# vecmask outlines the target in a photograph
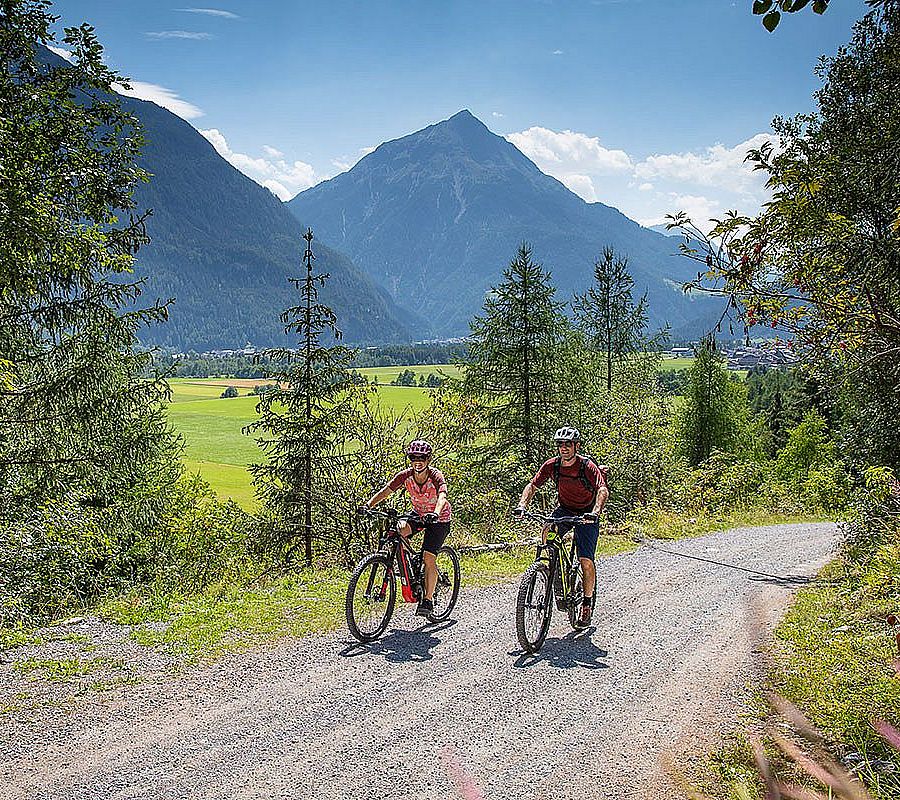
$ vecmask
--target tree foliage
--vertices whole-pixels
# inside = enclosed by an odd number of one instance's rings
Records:
[[[484,302],[483,313],[472,320],[469,347],[461,389],[463,394],[481,403],[486,436],[474,446],[480,463],[493,463],[501,474],[508,468],[517,473],[527,471],[546,451],[550,428],[564,413],[565,399],[571,388],[566,368],[566,350],[568,323],[562,312],[562,305],[554,299],[555,291],[548,272],[532,259],[532,248],[524,243],[503,275],[503,281],[491,290]]]
[[[689,463],[695,466],[706,460],[717,450],[728,453],[736,453],[747,448],[750,419],[745,387],[730,378],[725,363],[725,358],[719,350],[713,336],[707,336],[695,351],[695,361],[690,369],[684,404],[680,412],[682,445]]]
[[[312,565],[314,530],[326,536],[332,529],[330,499],[336,473],[345,469],[347,458],[342,445],[354,384],[348,371],[354,352],[340,344],[326,344],[326,338],[339,341],[341,336],[334,312],[318,300],[318,290],[330,276],[315,273],[313,268],[312,231],[307,229],[304,259],[306,277],[290,280],[298,291],[300,303],[282,312],[281,319],[286,333],[296,338],[298,347],[290,349],[282,348],[265,351],[264,356],[282,365],[268,376],[278,387],[261,395],[257,408],[259,418],[244,429],[247,434],[255,435],[267,459],[250,467],[257,492],[263,502],[271,524],[267,547],[289,562],[297,562],[299,544],[303,545],[303,557],[307,565]]]
[[[649,349],[655,349],[657,342],[647,340],[645,336],[647,321],[647,299],[646,294],[635,303],[633,296],[634,281],[628,269],[627,257],[618,257],[612,248],[605,248],[602,255],[594,264],[593,284],[583,295],[576,295],[573,305],[576,320],[599,358],[601,372],[607,391],[611,391],[616,369],[629,357]]]
[[[900,1],[887,0],[855,25],[852,41],[834,57],[822,59],[818,72],[824,83],[816,96],[818,108],[815,114],[773,121],[781,146],[765,145],[747,156],[767,176],[772,199],[756,218],[730,214],[705,238],[682,216],[673,220],[690,238],[685,253],[704,264],[704,272],[694,285],[727,296],[730,308],[742,315],[747,328],[760,324],[788,332],[802,356],[832,388],[845,422],[845,435],[861,459],[897,466],[900,455],[900,405],[896,401],[900,372],[900,173],[897,143],[900,131]]]
[[[102,63],[102,50],[89,25],[66,29],[62,41],[72,52],[72,64],[48,65],[45,46],[53,41],[48,3],[35,0],[4,2],[0,42],[0,252],[0,508],[25,511],[65,494],[104,507],[121,501],[133,511],[136,494],[142,496],[144,518],[151,513],[152,498],[177,476],[176,444],[159,406],[167,387],[158,377],[144,378],[151,357],[138,349],[137,332],[145,325],[166,318],[165,306],[136,307],[142,285],[127,280],[136,250],[146,241],[143,216],[135,216],[132,194],[138,182],[147,178],[135,164],[142,141],[138,122],[119,107],[111,86],[121,79]]]

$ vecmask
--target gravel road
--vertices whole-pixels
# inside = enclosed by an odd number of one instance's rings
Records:
[[[122,690],[114,701],[83,700],[71,708],[45,708],[0,716],[0,794],[5,798],[229,798],[472,798],[529,800],[533,798],[671,798],[660,762],[661,752],[682,754],[714,745],[719,734],[736,726],[734,718],[759,667],[759,647],[799,584],[825,562],[837,538],[832,524],[798,524],[736,530],[673,543],[654,543],[681,556],[648,548],[598,561],[599,593],[593,628],[576,636],[558,611],[543,650],[533,658],[520,654],[514,631],[515,584],[464,591],[452,621],[427,627],[403,605],[382,640],[366,647],[353,643],[345,632],[286,642],[269,649],[228,657],[209,667]],[[683,556],[727,562],[765,575],[728,568]]]

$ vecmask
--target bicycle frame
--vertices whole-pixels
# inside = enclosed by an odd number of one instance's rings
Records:
[[[416,551],[404,536],[399,533],[399,528],[403,522],[408,522],[411,517],[399,515],[396,511],[384,512],[386,522],[377,549],[388,555],[392,567],[386,576],[381,592],[387,591],[386,581],[393,579],[393,570],[396,569],[401,583],[401,595],[405,603],[414,603],[419,601],[422,590],[422,564],[421,553]],[[410,562],[411,556],[419,556],[419,567],[415,570]],[[371,574],[365,593],[371,594],[374,574]]]
[[[564,534],[560,534],[555,524],[547,530],[545,543],[537,545],[536,560],[544,561],[548,564],[550,585],[555,596],[561,588],[561,596],[556,597],[557,607],[561,610],[567,609],[572,599],[575,587],[572,583],[572,570],[576,557],[576,543],[573,535],[570,546],[567,553],[564,543]],[[547,592],[547,602],[552,592]],[[559,575],[559,584],[556,582]]]

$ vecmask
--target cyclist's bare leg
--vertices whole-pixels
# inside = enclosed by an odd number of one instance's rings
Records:
[[[583,578],[583,589],[585,598],[593,596],[595,586],[596,574],[594,561],[586,558],[580,558]]]
[[[423,550],[423,559],[425,575],[425,599],[432,600],[437,581],[438,575],[436,565],[436,558],[435,554]]]
[[[542,544],[546,544],[547,534],[552,527],[552,523],[551,523],[544,526],[541,531],[541,538]]]

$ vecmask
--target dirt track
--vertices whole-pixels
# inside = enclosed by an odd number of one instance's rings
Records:
[[[758,661],[755,651],[797,587],[825,561],[836,539],[833,524],[806,524],[743,529],[660,546],[681,553],[745,567],[768,575],[744,572],[645,548],[598,562],[599,598],[593,629],[575,636],[558,611],[544,649],[534,658],[521,655],[514,634],[514,584],[463,592],[453,621],[426,627],[403,606],[383,640],[363,648],[341,633],[309,638],[226,659],[183,676],[127,688],[112,702],[83,701],[71,710],[52,708],[0,716],[0,783],[7,798],[459,798],[459,781],[471,781],[469,798],[637,798],[671,796],[659,765],[660,753],[713,745],[720,730],[731,729]]]

